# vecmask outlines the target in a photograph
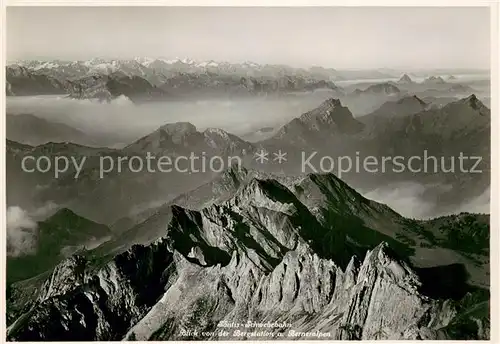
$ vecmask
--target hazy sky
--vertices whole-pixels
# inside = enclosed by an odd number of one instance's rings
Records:
[[[129,7],[9,7],[7,11],[7,59],[86,59],[94,57],[111,58],[128,58],[140,56],[173,58],[188,57],[199,60],[211,59],[238,62],[247,60],[263,63],[281,63],[299,67],[315,65],[338,68],[404,67],[427,68],[489,68],[490,40],[489,8],[407,8],[327,7],[289,8]]]

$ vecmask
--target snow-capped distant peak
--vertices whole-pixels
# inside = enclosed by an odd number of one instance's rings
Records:
[[[135,57],[129,60],[121,59],[112,59],[94,58],[87,60],[65,61],[56,60],[50,61],[38,61],[34,60],[20,61],[14,62],[18,65],[25,66],[30,69],[36,70],[45,68],[56,69],[60,67],[75,66],[73,67],[81,66],[93,70],[101,71],[108,69],[115,70],[123,67],[132,68],[142,67],[151,68],[162,68],[168,65],[182,64],[197,68],[221,68],[232,65],[232,63],[212,60],[202,61],[196,60],[189,58],[180,58],[178,57],[172,58]],[[246,61],[237,65],[246,68],[258,68],[262,65],[250,61]]]
[[[110,63],[103,63],[97,64],[92,66],[93,69],[101,71],[109,71],[107,70],[115,71],[118,69],[116,65],[117,64],[112,62]]]
[[[252,68],[259,67],[260,65],[254,62],[250,61],[246,61],[242,64],[245,66]]]
[[[60,66],[58,63],[50,62],[44,62],[34,67],[33,70],[38,70],[46,68],[49,69],[61,67]]]
[[[188,58],[185,58],[181,60],[181,62],[187,64],[191,65],[197,63],[193,60]]]
[[[155,59],[147,57],[137,57],[133,59],[140,64],[147,66],[153,62],[155,61]]]
[[[85,65],[90,66],[104,64],[108,61],[105,60],[100,58],[93,58],[84,62]]]
[[[198,67],[204,68],[205,67],[218,67],[219,65],[220,64],[212,60],[208,61],[204,61],[197,64],[195,65]]]

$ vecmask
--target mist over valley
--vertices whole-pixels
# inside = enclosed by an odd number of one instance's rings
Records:
[[[490,340],[490,222],[492,117],[488,8],[304,7],[300,8],[162,7],[10,7],[7,12],[6,121],[6,339],[12,341],[84,341],[285,339],[374,340]]]

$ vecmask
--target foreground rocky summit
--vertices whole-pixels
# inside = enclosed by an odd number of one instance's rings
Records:
[[[7,333],[10,340],[119,340],[296,339],[482,339],[489,338],[488,291],[453,281],[453,276],[448,275],[449,267],[421,268],[413,266],[410,258],[418,256],[412,246],[425,241],[432,228],[424,229],[381,204],[365,199],[332,175],[309,175],[301,178],[276,180],[253,176],[247,170],[239,174],[231,169],[234,189],[226,188],[225,196],[196,210],[176,205],[163,208],[144,222],[121,235],[121,241],[109,242],[91,251],[83,251],[65,260],[47,273],[13,285],[9,298],[10,325]],[[156,238],[139,245],[133,235],[152,227],[160,234]],[[130,238],[130,244],[123,243],[124,236]],[[439,272],[440,280],[431,277]]]

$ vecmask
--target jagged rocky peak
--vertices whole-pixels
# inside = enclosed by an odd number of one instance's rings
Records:
[[[332,173],[326,173],[322,174],[316,173],[311,173],[292,183],[289,187],[300,201],[305,205],[318,220],[325,221],[325,211],[344,214],[351,214],[360,217],[368,217],[375,213],[380,214],[384,213],[391,218],[399,216],[391,209],[385,205],[365,198],[339,178]]]
[[[46,234],[51,235],[55,235],[56,228],[64,231],[65,238],[60,240],[59,244],[68,238],[69,241],[69,234],[74,234],[75,236],[84,237],[84,236],[95,237],[105,236],[109,234],[109,228],[102,224],[90,220],[78,214],[67,208],[61,208],[54,213],[54,214],[43,221],[44,224],[51,226],[51,230]]]
[[[235,192],[242,184],[247,183],[252,176],[256,175],[256,172],[247,169],[243,166],[241,164],[233,163],[227,169],[220,173],[219,177],[212,181],[212,188],[217,188],[228,189],[228,191]]]
[[[222,129],[216,128],[208,128],[203,131],[203,135],[207,141],[208,144],[214,148],[225,145],[235,143],[243,143],[243,140],[238,137],[238,136],[231,134],[226,131]]]
[[[331,108],[342,107],[342,105],[340,99],[336,98],[330,98],[326,100],[325,100],[320,107],[326,107]]]
[[[78,215],[71,210],[67,208],[61,208],[53,215],[51,217],[52,220],[65,220],[79,217]]]
[[[416,100],[421,104],[425,106],[428,104],[420,98],[418,96],[414,95],[412,98]]]
[[[301,178],[298,189],[281,184],[275,180],[251,177],[246,169],[241,170],[234,166],[223,173],[248,180],[231,198],[219,204],[212,204],[200,210],[190,210],[180,206],[172,206],[172,222],[159,225],[164,236],[147,245],[136,245],[98,264],[83,257],[72,257],[58,265],[45,281],[28,316],[22,316],[8,329],[8,338],[16,340],[60,340],[64,339],[95,340],[187,340],[180,334],[181,329],[200,332],[214,330],[223,321],[228,323],[265,322],[287,322],[294,331],[331,333],[330,339],[438,339],[437,332],[446,328],[457,314],[455,303],[429,296],[422,291],[427,282],[396,248],[390,240],[370,240],[368,245],[358,241],[371,235],[369,230],[370,222],[364,221],[362,237],[355,237],[356,225],[341,226],[361,212],[359,208],[347,211],[346,204],[363,206],[363,198],[332,174],[310,174]],[[320,202],[338,210],[333,218],[339,219],[334,226],[323,224],[312,214],[310,204],[296,196],[302,192],[307,200],[324,199]],[[400,222],[384,217],[381,222],[384,228]],[[269,328],[270,333],[281,332],[281,328]],[[207,339],[194,335],[190,340]],[[376,217],[382,217],[382,212],[376,211]],[[212,338],[229,340],[235,337]],[[256,339],[248,336],[243,339]]]
[[[168,123],[162,126],[157,130],[162,131],[173,137],[182,137],[197,132],[197,128],[192,124],[188,122],[177,122],[173,123]]]
[[[243,140],[237,136],[229,133],[222,129],[218,128],[208,128],[202,133],[205,138],[206,143],[211,147],[215,149],[222,148],[228,148],[232,150],[245,150],[244,155],[247,150],[251,150],[252,148],[251,144]]]
[[[219,136],[223,138],[228,138],[229,134],[229,133],[222,129],[218,128],[207,128],[204,132],[205,135],[210,136]]]
[[[490,116],[490,109],[483,104],[477,97],[474,93],[469,96],[448,104],[443,108],[448,109],[462,109],[466,110],[467,109],[482,116]]]
[[[197,128],[192,124],[188,122],[177,122],[173,123],[169,123],[162,126],[153,132],[143,137],[126,147],[127,150],[143,151],[146,149],[158,150],[167,149],[171,149],[183,143],[185,140],[198,133]]]
[[[428,104],[418,97],[419,96],[414,95],[412,96],[406,96],[397,101],[398,104],[418,104],[422,106],[422,107],[426,107]]]
[[[388,247],[387,243],[383,242],[375,248],[367,253],[361,266],[353,272],[346,270],[346,275],[351,275],[351,283],[344,287],[350,289],[350,297],[347,298],[336,334],[336,339],[355,339],[355,340],[380,338],[391,339],[422,339],[426,333],[433,333],[433,327],[445,326],[447,321],[439,318],[454,314],[447,309],[440,310],[442,314],[437,311],[430,316],[431,307],[440,307],[418,292],[421,283],[416,273],[403,261],[397,258]],[[438,318],[431,321],[430,317]]]
[[[70,290],[88,281],[88,278],[86,269],[87,261],[85,257],[77,254],[74,254],[63,261],[55,267],[47,280],[43,283],[39,297],[41,302],[42,301],[58,295],[61,295]]]
[[[332,116],[332,115],[341,113],[343,109],[347,109],[347,107],[344,107],[339,99],[333,98],[331,98],[326,100],[322,103],[315,109],[310,112],[312,112],[317,116]]]
[[[294,187],[300,189],[300,193],[308,193],[304,195],[308,201],[315,199],[320,195],[323,199],[327,194],[330,197],[337,197],[341,194],[349,194],[348,198],[356,198],[360,195],[343,181],[332,173],[309,173],[294,184]],[[344,205],[342,201],[338,203]]]
[[[356,132],[362,129],[363,125],[355,119],[348,107],[342,105],[341,100],[334,98],[330,98],[322,103],[320,106],[302,115],[300,119],[302,122],[310,124],[314,130],[318,124],[318,122],[325,124],[335,124],[341,132]]]
[[[475,110],[478,110],[486,106],[479,100],[475,94],[473,94],[468,97],[462,99],[461,102],[469,106]]]
[[[413,81],[409,76],[408,74],[404,74],[399,80],[398,83],[404,84],[408,84],[413,83]]]
[[[165,124],[150,134],[143,137],[127,147],[127,149],[131,149],[143,151],[146,149],[160,150],[162,151],[178,149],[195,150],[201,150],[222,153],[246,154],[251,152],[255,148],[252,144],[241,139],[237,136],[217,128],[209,128],[201,132],[192,124],[188,122],[176,122]]]
[[[314,118],[322,117],[326,117],[339,112],[344,109],[348,109],[347,107],[343,106],[340,100],[336,98],[329,98],[321,103],[320,105],[309,111],[301,115],[300,119],[304,121]]]
[[[386,83],[382,83],[369,86],[364,92],[365,93],[378,93],[390,95],[399,93],[402,91],[392,83],[390,82],[384,82]]]
[[[229,177],[235,180],[242,181],[246,179],[247,177],[251,172],[246,168],[240,164],[232,163],[227,169],[222,172],[221,171],[221,176],[223,179]]]
[[[382,242],[377,247],[372,250],[367,252],[365,258],[363,265],[368,265],[377,268],[381,272],[385,272],[388,277],[396,284],[402,287],[406,290],[416,293],[418,288],[419,288],[423,285],[418,276],[406,262],[397,256],[397,255],[389,246],[388,242]]]
[[[239,190],[231,201],[234,204],[240,206],[243,204],[251,204],[255,206],[268,208],[269,209],[277,209],[277,210],[286,208],[290,205],[293,205],[295,198],[291,191],[274,179],[261,179],[258,177],[253,177],[246,185]]]
[[[55,226],[71,227],[75,228],[80,226],[81,224],[92,223],[92,222],[82,217],[75,213],[71,210],[67,208],[61,208],[52,215],[43,221],[48,225]]]
[[[238,176],[242,186],[235,195],[233,204],[252,204],[257,206],[288,210],[304,206],[320,221],[325,220],[323,211],[327,209],[336,213],[357,215],[362,214],[366,215],[372,210],[380,213],[387,212],[393,215],[393,211],[388,207],[365,198],[332,173],[312,173],[292,178],[284,178],[271,174],[266,174],[245,170],[244,175]]]
[[[424,83],[441,84],[445,84],[446,82],[442,77],[438,76],[431,76],[424,80]]]
[[[319,142],[327,138],[341,137],[337,134],[343,135],[354,134],[361,132],[365,125],[355,118],[348,107],[342,105],[339,99],[332,98],[323,102],[317,107],[292,120],[279,129],[275,135],[266,141],[272,144],[279,140],[284,140],[289,144],[301,146],[307,146],[315,141]]]

